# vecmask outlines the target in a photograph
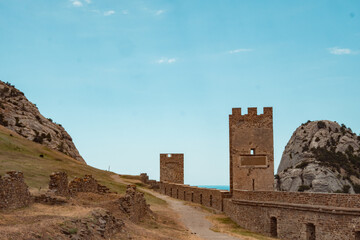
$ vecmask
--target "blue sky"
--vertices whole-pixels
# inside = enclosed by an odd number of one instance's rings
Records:
[[[229,160],[228,137],[228,117],[233,107],[256,107],[273,106],[274,112],[275,169],[278,165],[282,152],[293,131],[303,122],[323,119],[334,120],[345,124],[359,135],[360,128],[360,2],[356,0],[350,1],[293,1],[177,0],[171,1],[71,0],[0,0],[0,80],[10,82],[25,93],[29,100],[37,104],[42,114],[62,124],[71,135],[80,152],[88,164],[103,169],[110,167],[115,172],[133,174],[148,172],[151,178],[159,178],[159,153],[176,152],[185,153],[185,182],[192,184],[228,184]]]

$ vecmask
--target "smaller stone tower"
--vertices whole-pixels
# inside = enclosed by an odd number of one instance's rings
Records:
[[[160,181],[163,182],[168,182],[175,183],[184,184],[184,154],[160,154]]]
[[[257,113],[257,108],[248,108],[248,114],[242,115],[241,112],[241,108],[233,108],[232,113],[229,117],[230,143],[230,191],[237,190],[248,190],[252,191],[256,190],[261,191],[273,191],[274,175],[274,163],[273,140],[273,116],[271,107],[265,107],[263,113],[259,115]]]

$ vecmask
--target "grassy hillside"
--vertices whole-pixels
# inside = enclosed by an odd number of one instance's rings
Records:
[[[123,193],[125,190],[125,185],[114,181],[111,176],[115,173],[100,170],[84,164],[66,155],[24,138],[12,131],[0,125],[0,175],[12,170],[21,171],[24,173],[26,183],[33,189],[48,188],[49,176],[52,172],[59,171],[64,171],[68,173],[69,180],[73,179],[75,176],[82,177],[86,174],[90,174],[102,184],[119,193]]]

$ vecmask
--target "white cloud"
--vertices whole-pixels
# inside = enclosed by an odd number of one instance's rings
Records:
[[[160,15],[164,13],[166,11],[164,10],[160,10],[162,9],[155,11],[155,15]]]
[[[124,10],[123,9],[122,14],[126,15],[129,14],[128,10]]]
[[[175,58],[166,58],[164,57],[156,61],[158,64],[164,64],[162,63],[170,64],[174,63],[178,60]]]
[[[353,54],[357,54],[357,52],[355,52],[352,50],[347,48],[343,48],[333,47],[334,48],[330,48],[328,49],[331,54],[338,55],[344,55]]]
[[[81,1],[77,0],[72,0],[72,5],[76,7],[82,7],[83,5],[83,3]]]
[[[108,10],[110,11],[106,11],[104,12],[104,16],[109,16],[115,14],[115,11],[113,10]]]
[[[168,59],[168,63],[172,63],[176,62],[176,59],[174,58],[170,58],[172,59]]]
[[[85,0],[86,3],[89,4],[91,3],[91,0]]]
[[[233,54],[243,52],[250,52],[254,50],[252,49],[234,49],[236,50],[232,50],[228,51],[228,53]]]

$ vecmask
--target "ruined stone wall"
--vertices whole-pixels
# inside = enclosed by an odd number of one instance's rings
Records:
[[[105,186],[102,185],[98,183],[96,179],[95,179],[90,175],[85,175],[85,177],[83,178],[79,178],[77,177],[72,180],[69,184],[69,190],[70,194],[74,194],[78,192],[86,192],[101,193],[105,193],[109,192],[109,189]]]
[[[28,187],[24,181],[24,177],[22,172],[10,171],[3,177],[0,176],[0,209],[13,209],[28,206],[31,201],[30,191],[29,193]]]
[[[241,114],[241,108],[233,108],[232,113],[229,117],[230,163],[230,191],[234,190],[273,190],[274,166],[273,139],[273,130],[272,107],[266,107],[263,114],[257,115],[257,108],[248,108],[248,114],[244,115]]]
[[[121,197],[118,201],[120,209],[129,216],[130,220],[134,222],[139,222],[140,220],[151,212],[149,205],[147,204],[143,193],[136,191],[136,186],[134,185],[128,185],[127,188],[125,196]]]
[[[200,204],[204,206],[213,208],[222,211],[223,207],[223,199],[228,197],[229,191],[223,191],[215,189],[201,188],[196,187],[187,185],[180,184],[166,183],[160,182],[160,193],[164,194],[174,198],[183,200]]]
[[[97,192],[97,186],[98,184],[96,180],[90,175],[85,175],[85,177],[83,178],[79,178],[77,177],[72,180],[69,185],[69,189],[71,193],[82,192]]]
[[[55,172],[50,175],[49,188],[55,195],[63,196],[67,196],[69,195],[68,178],[67,173],[63,172]]]
[[[304,204],[322,206],[327,206],[349,208],[360,208],[360,194],[348,194],[326,193],[310,193],[290,192],[268,191],[234,191],[232,197],[237,200],[254,201],[275,202],[293,204]]]
[[[159,189],[160,185],[158,181],[154,180],[150,180],[146,183],[150,185],[150,188],[155,190]]]
[[[147,173],[141,173],[140,175],[140,179],[143,183],[147,184],[149,180],[149,175],[148,177]]]
[[[318,207],[310,205],[300,204],[275,203],[256,201],[250,201],[230,199],[224,199],[224,210],[225,214],[235,221],[240,226],[251,231],[261,233],[268,236],[278,237],[280,239],[305,240],[305,239],[328,240],[335,240],[352,239],[357,240],[360,235],[360,210],[354,208]],[[313,233],[315,238],[309,237]]]
[[[168,182],[175,183],[184,184],[184,154],[160,154],[160,181],[163,182]]]

